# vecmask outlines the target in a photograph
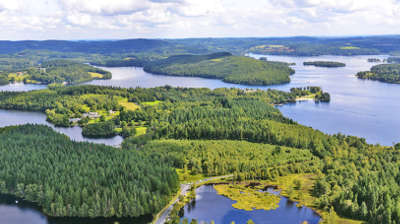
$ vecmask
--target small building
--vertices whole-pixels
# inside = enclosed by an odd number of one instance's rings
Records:
[[[101,116],[96,112],[87,112],[89,113],[85,113],[82,115],[85,119],[87,117],[90,118],[95,119],[96,118],[100,118]]]
[[[80,121],[82,119],[80,118],[72,118],[68,120],[72,123],[76,123]]]

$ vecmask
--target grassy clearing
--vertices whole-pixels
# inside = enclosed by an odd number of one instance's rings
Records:
[[[155,106],[161,103],[163,101],[155,100],[157,101],[153,101],[141,102],[141,105],[146,106]]]
[[[212,59],[209,61],[216,62],[220,62],[224,59],[220,58],[215,58],[217,59]]]
[[[29,76],[28,74],[22,74],[10,73],[9,75],[8,73],[8,78],[10,81],[17,82],[22,82],[26,79],[30,77]]]
[[[190,173],[190,171],[182,169],[176,169],[176,171],[178,175],[180,183],[181,183],[197,182],[197,181],[207,178],[202,174],[196,174],[194,175]]]
[[[236,201],[236,203],[232,205],[233,208],[249,211],[256,209],[270,210],[278,208],[279,206],[280,197],[272,194],[261,192],[257,190],[246,187],[242,185],[222,184],[220,185],[215,185],[214,187],[218,194],[228,197],[232,200]]]
[[[134,135],[138,136],[146,134],[147,128],[148,127],[136,127],[136,134]]]
[[[354,50],[361,49],[359,47],[351,46],[343,46],[339,48],[342,50]]]
[[[101,78],[99,79],[104,78],[104,75],[99,73],[93,72],[88,72],[91,77],[94,78]]]
[[[282,48],[286,46],[283,45],[268,45],[269,48]]]
[[[128,99],[124,98],[118,101],[118,103],[126,109],[129,110],[134,111],[140,108],[138,105],[132,102],[128,102]]]
[[[296,97],[296,101],[300,101],[313,100],[315,99],[316,94],[309,94],[311,95],[304,96],[300,96]]]

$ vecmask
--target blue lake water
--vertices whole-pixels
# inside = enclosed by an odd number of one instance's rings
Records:
[[[141,68],[103,68],[112,72],[113,76],[112,80],[94,80],[88,84],[125,87],[140,87],[147,88],[166,85],[185,87],[204,87],[212,89],[226,87],[267,89],[271,88],[286,91],[293,87],[314,86],[319,86],[331,94],[331,102],[316,104],[311,101],[284,105],[278,107],[284,115],[302,124],[331,134],[340,133],[362,137],[366,138],[367,142],[375,144],[391,145],[395,142],[400,142],[400,117],[396,115],[400,113],[400,89],[400,85],[383,83],[378,81],[362,80],[356,78],[355,74],[360,71],[364,71],[377,64],[367,62],[367,58],[378,58],[383,59],[387,57],[383,55],[376,56],[329,56],[307,57],[267,56],[268,60],[296,63],[293,67],[297,72],[291,76],[291,82],[287,84],[268,86],[249,86],[226,83],[219,80],[188,77],[176,77],[148,74]],[[309,66],[303,66],[303,61],[314,61],[321,60],[336,61],[345,63],[347,67],[335,68],[328,68]],[[258,58],[264,55],[249,54],[249,56]]]
[[[248,211],[236,209],[231,206],[236,202],[223,196],[217,194],[216,191],[212,185],[204,185],[196,189],[196,201],[192,204],[187,204],[184,208],[184,214],[183,218],[188,218],[189,220],[196,219],[200,224],[202,220],[208,223],[213,221],[217,224],[231,224],[232,221],[239,224],[245,223],[250,219],[257,224],[285,224],[289,223],[294,224],[299,224],[305,221],[310,224],[317,224],[321,218],[312,209],[305,207],[298,208],[295,203],[284,197],[281,197],[278,208],[274,210],[258,210]]]
[[[22,83],[12,83],[5,85],[0,85],[0,91],[5,91],[20,92],[27,91],[38,90],[47,88],[47,85],[29,84],[25,84],[21,82]]]
[[[176,77],[151,74],[144,72],[142,68],[125,67],[121,68],[102,68],[111,71],[113,76],[111,80],[95,80],[84,84],[123,87],[128,88],[140,87],[147,88],[166,85],[197,88],[204,87],[212,89],[226,87],[267,89],[271,88],[286,91],[293,87],[299,87],[312,85],[321,87],[331,94],[331,102],[327,104],[316,104],[311,101],[278,106],[282,113],[303,125],[309,126],[331,134],[340,133],[364,137],[370,143],[376,144],[391,145],[395,142],[400,142],[400,117],[396,115],[400,112],[400,88],[399,84],[390,84],[374,81],[356,79],[355,74],[359,71],[369,70],[371,66],[378,64],[366,62],[368,58],[379,58],[383,59],[387,57],[382,55],[374,56],[329,56],[305,57],[267,56],[268,60],[290,62],[297,63],[293,67],[297,72],[291,76],[291,82],[287,84],[268,86],[250,86],[225,83],[220,80],[191,77]],[[326,68],[310,66],[303,66],[303,61],[313,61],[315,60],[324,60],[344,62],[347,67],[335,68]],[[0,87],[0,90],[26,91],[45,87],[38,85],[12,84]],[[263,55],[250,54],[249,56],[257,58]]]
[[[39,124],[46,125],[51,127],[58,132],[69,136],[71,140],[78,141],[83,142],[81,141],[86,141],[94,143],[110,145],[111,146],[118,146],[122,143],[123,139],[121,136],[116,136],[112,138],[102,139],[97,139],[85,138],[82,134],[82,129],[77,126],[69,128],[57,127],[50,123],[46,121],[46,116],[44,113],[36,112],[21,111],[5,110],[0,109],[0,127],[3,127],[13,125],[21,125],[29,123],[30,124]]]
[[[359,71],[367,70],[377,63],[368,63],[367,58],[386,58],[386,56],[328,56],[306,57],[267,56],[268,60],[272,60],[297,63],[293,68],[297,71],[291,78],[291,83],[264,87],[256,86],[249,86],[225,83],[219,80],[189,77],[176,77],[148,74],[141,68],[103,68],[112,72],[113,76],[112,80],[97,80],[86,83],[87,84],[130,88],[139,87],[147,88],[166,85],[197,88],[204,87],[212,89],[226,87],[267,89],[271,88],[286,91],[293,87],[314,86],[320,86],[331,95],[331,102],[315,104],[312,100],[278,106],[283,114],[301,124],[309,126],[331,134],[339,132],[366,138],[369,143],[377,143],[391,146],[395,142],[400,142],[400,100],[400,85],[357,79],[354,75]],[[308,223],[316,223],[319,218],[308,208],[299,209],[290,202],[281,205],[282,212],[266,211],[256,211],[249,213],[232,209],[230,200],[222,196],[216,195],[211,189],[198,188],[200,197],[195,208],[190,211],[185,211],[186,217],[200,219],[209,217],[218,223],[224,223],[232,217],[240,224],[251,218],[257,223],[295,223],[310,219]],[[0,110],[0,127],[11,125],[31,123],[48,125],[76,141],[87,141],[112,145],[121,144],[122,138],[117,136],[111,139],[89,139],[82,137],[80,127],[68,128],[57,128],[47,122],[43,113]],[[3,205],[0,201],[0,223],[19,224],[23,223],[44,224],[53,223],[34,209],[17,206]],[[304,61],[313,61],[316,60],[324,60],[344,62],[348,66],[341,68],[324,68],[302,65]],[[25,85],[21,83],[0,86],[0,91],[26,91],[47,88],[41,85]],[[71,223],[70,221],[65,222],[59,219],[56,223]],[[250,56],[257,58],[261,56],[252,54]],[[79,223],[82,220],[76,220],[72,223]],[[288,199],[282,198],[282,203]]]

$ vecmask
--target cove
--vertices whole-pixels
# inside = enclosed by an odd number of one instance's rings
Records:
[[[121,136],[116,136],[112,138],[104,139],[93,139],[82,136],[82,130],[79,126],[69,127],[71,128],[56,127],[52,124],[46,121],[46,116],[44,113],[36,112],[21,111],[5,110],[0,109],[0,127],[15,125],[32,124],[39,124],[46,125],[51,127],[58,132],[69,136],[71,140],[80,142],[84,141],[101,144],[104,144],[112,146],[118,146],[122,143],[123,139]]]
[[[274,210],[258,210],[248,211],[236,209],[231,206],[236,202],[215,192],[213,185],[204,185],[196,189],[196,198],[194,203],[190,203],[184,206],[184,214],[182,219],[186,218],[190,220],[195,219],[200,223],[204,221],[209,223],[213,221],[217,224],[229,224],[233,221],[236,223],[245,223],[250,219],[254,221],[254,223],[261,224],[274,224],[301,223],[306,220],[310,224],[316,224],[320,221],[320,217],[312,209],[305,207],[297,208],[296,203],[291,201],[285,197],[281,197],[278,208]],[[269,189],[267,193],[277,193]]]

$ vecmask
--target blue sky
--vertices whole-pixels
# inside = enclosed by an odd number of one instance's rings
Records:
[[[144,37],[149,38],[221,37],[253,37],[306,35],[311,36],[339,36],[362,35],[400,34],[400,0],[230,0],[0,0],[0,39],[20,40],[25,39],[115,39]]]

